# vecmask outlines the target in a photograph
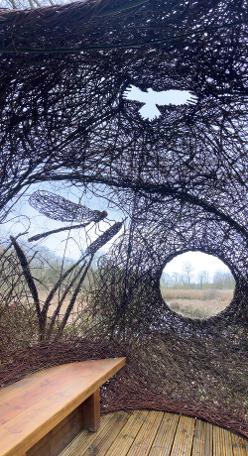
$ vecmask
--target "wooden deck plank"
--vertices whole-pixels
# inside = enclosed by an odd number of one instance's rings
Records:
[[[213,456],[233,456],[231,433],[228,431],[217,426],[213,426]]]
[[[233,433],[231,433],[231,440],[232,444],[233,456],[248,456],[248,441],[241,437]]]
[[[221,429],[222,433],[222,437],[224,445],[225,451],[225,456],[233,456],[232,441],[231,436],[231,432],[225,429]]]
[[[46,370],[46,374],[35,374],[28,380],[29,386],[33,379],[36,387],[39,398],[38,402],[34,399],[35,389],[28,393],[29,389],[25,380],[22,380],[16,384],[0,391],[0,414],[3,423],[0,429],[1,456],[16,456],[20,453],[24,453],[52,429],[94,392],[97,388],[115,373],[124,363],[124,358],[115,359],[101,360],[72,363],[68,365],[59,366]],[[13,416],[13,409],[15,411],[16,391],[22,390],[24,384],[23,404],[25,404],[25,408],[22,406]],[[44,384],[44,378],[49,379],[51,373],[54,382]],[[64,371],[66,380],[65,382],[61,381]],[[6,404],[8,403],[10,412],[6,412]],[[40,387],[42,390],[42,396],[39,392]],[[57,389],[55,392],[55,385],[57,382]],[[7,420],[4,418],[7,413]],[[71,379],[69,382],[69,375]]]
[[[148,455],[155,437],[160,425],[163,418],[164,413],[162,412],[151,411],[148,414],[135,439],[130,449],[127,454],[129,456],[144,456]]]
[[[213,450],[213,426],[209,423],[197,419],[195,425],[195,432],[193,442],[192,456],[212,456]]]
[[[164,415],[156,436],[151,449],[149,456],[170,456],[176,433],[179,421],[179,415],[168,413],[164,413]]]
[[[126,456],[136,437],[141,427],[144,423],[148,415],[148,411],[135,411],[129,418],[127,422],[122,429],[106,453],[106,456]]]
[[[191,452],[193,443],[194,430],[195,426],[195,419],[183,416],[181,416],[179,422],[178,427],[171,453],[171,456],[191,456]]]
[[[110,414],[102,416],[101,418],[99,432],[93,433],[86,431],[82,431],[60,454],[60,456],[77,456],[83,454],[87,448],[91,446],[98,437],[99,435],[103,436],[111,432],[111,428],[116,421],[115,414]],[[122,412],[117,412],[122,415]],[[128,415],[127,418],[128,420]]]
[[[100,432],[93,434],[84,431],[59,455],[62,456],[148,456],[248,456],[248,440],[242,438],[230,432],[212,425],[203,421],[167,413],[151,411],[136,411],[129,414],[118,411],[121,423],[117,424],[115,419],[116,413],[111,415],[103,416],[101,422]]]
[[[104,427],[103,431],[97,434],[96,437],[88,447],[84,451],[80,451],[77,456],[105,455],[107,451],[123,427],[126,423],[129,417],[129,414],[124,412],[119,412],[114,414],[111,420],[108,425]]]
[[[213,426],[213,456],[226,456],[224,455],[226,454],[222,453],[223,449],[222,441],[220,432],[220,428],[217,426]]]

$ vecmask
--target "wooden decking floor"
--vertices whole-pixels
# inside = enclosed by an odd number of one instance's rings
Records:
[[[135,411],[128,413],[122,412],[106,415],[101,418],[101,425],[98,433],[90,433],[86,431],[81,432],[68,446],[60,455],[61,456],[148,456],[248,456],[248,441],[226,430],[200,420],[168,413],[152,411]]]

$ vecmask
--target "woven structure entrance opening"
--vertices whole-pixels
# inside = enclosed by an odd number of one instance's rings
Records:
[[[220,260],[216,257],[199,252],[186,252],[178,255],[166,264],[163,270],[160,280],[160,289],[162,297],[171,310],[186,317],[203,319],[211,317],[218,314],[223,311],[229,306],[233,299],[235,284],[234,278],[229,268]]]

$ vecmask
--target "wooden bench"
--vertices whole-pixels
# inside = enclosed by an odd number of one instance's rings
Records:
[[[94,432],[98,429],[100,418],[100,399],[99,388],[118,371],[125,365],[125,358],[116,358],[72,363],[47,369],[27,377],[20,381],[10,386],[0,390],[0,456],[57,456],[67,444],[84,428]]]

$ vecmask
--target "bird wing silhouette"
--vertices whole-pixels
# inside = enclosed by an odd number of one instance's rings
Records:
[[[126,89],[123,94],[123,97],[129,100],[133,101],[137,101],[141,102],[145,104],[148,100],[148,96],[147,92],[143,92],[142,90],[137,87],[133,85],[132,85]]]
[[[160,105],[181,105],[189,103],[193,103],[197,101],[197,97],[196,97],[186,90],[178,90],[170,89],[170,90],[158,92],[154,92],[153,95],[153,100],[155,104]]]

